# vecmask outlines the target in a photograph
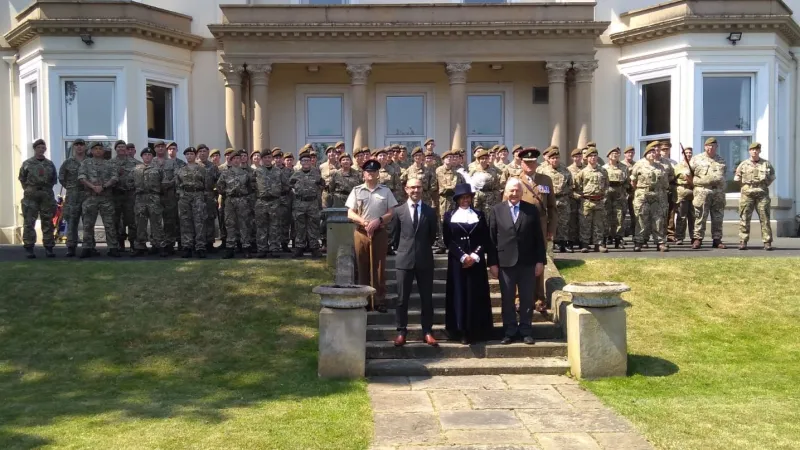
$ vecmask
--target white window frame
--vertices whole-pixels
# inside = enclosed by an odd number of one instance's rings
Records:
[[[297,127],[296,131],[297,143],[296,148],[298,149],[307,143],[328,143],[333,144],[337,141],[342,140],[346,145],[347,152],[353,152],[351,147],[353,142],[352,129],[352,111],[349,85],[325,84],[301,84],[296,86],[296,121]],[[343,136],[330,136],[327,138],[314,138],[307,135],[307,99],[310,97],[342,97],[343,119]],[[320,159],[324,159],[326,155],[319,155]],[[291,152],[297,157],[297,150]]]
[[[636,150],[637,156],[641,154],[642,149],[646,143],[657,140],[660,141],[671,141],[673,121],[673,111],[674,101],[672,81],[671,77],[660,77],[641,81],[637,83],[638,97],[637,111],[638,125],[636,132]],[[644,104],[644,86],[665,81],[670,81],[670,96],[671,100],[670,105],[670,132],[651,135],[647,135],[643,134],[645,109]]]
[[[23,123],[21,123],[22,140],[24,147],[24,154],[26,158],[33,155],[32,146],[33,141],[39,138],[44,138],[42,117],[43,94],[42,83],[40,83],[39,70],[33,69],[20,75],[20,98],[24,100],[20,104],[20,115],[23,119]],[[31,103],[31,87],[35,87],[37,91],[36,107],[34,112]],[[48,152],[46,155],[52,159],[51,150],[48,144]],[[36,113],[36,120],[34,124],[32,114]],[[37,129],[32,129],[35,124]]]
[[[403,96],[420,95],[424,96],[425,116],[424,124],[425,128],[425,135],[409,136],[407,141],[419,139],[422,145],[427,138],[434,137],[435,131],[435,85],[430,83],[408,84],[400,84],[380,83],[375,85],[376,93],[376,137],[375,141],[377,146],[386,146],[392,141],[400,140],[387,135],[387,117],[386,98],[392,96]]]
[[[514,108],[513,83],[467,83],[466,96],[466,109],[469,104],[468,99],[470,95],[501,95],[503,103],[503,135],[473,135],[469,134],[468,109],[465,118],[465,127],[467,131],[467,143],[468,147],[466,151],[468,162],[472,162],[472,143],[476,141],[490,141],[497,140],[499,144],[511,147],[510,142],[513,141],[514,131],[513,127],[514,119],[513,114]]]

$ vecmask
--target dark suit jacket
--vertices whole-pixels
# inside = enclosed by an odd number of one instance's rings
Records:
[[[395,268],[405,270],[418,269],[425,270],[434,269],[433,250],[438,228],[438,219],[433,209],[428,205],[422,202],[418,226],[416,231],[413,226],[413,219],[407,203],[403,203],[394,209],[397,219],[396,227],[399,227],[399,243],[396,251]]]
[[[513,220],[508,202],[505,201],[494,205],[489,226],[490,238],[493,244],[492,252],[487,257],[489,265],[498,265],[502,267],[512,267],[518,265],[528,265],[532,266],[538,263],[546,264],[546,252],[539,214],[536,207],[523,201],[519,203],[519,214],[516,225]]]

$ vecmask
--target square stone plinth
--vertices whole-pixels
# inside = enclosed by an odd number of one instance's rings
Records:
[[[570,305],[566,309],[567,323],[568,357],[572,374],[578,378],[593,379],[606,377],[625,376],[627,372],[627,352],[626,315],[624,305],[606,308],[586,308]]]
[[[544,386],[540,389],[530,390],[486,391],[464,391],[471,401],[474,410],[503,408],[510,409],[569,409],[570,405],[566,401],[552,386]]]
[[[439,416],[442,427],[445,431],[463,429],[481,430],[488,429],[500,429],[523,428],[523,424],[516,416],[513,411],[502,410],[484,411],[440,411]]]
[[[443,438],[439,423],[434,413],[405,413],[403,414],[374,414],[374,429],[375,437],[373,445],[379,446],[418,445],[427,444],[431,445],[442,444]]]

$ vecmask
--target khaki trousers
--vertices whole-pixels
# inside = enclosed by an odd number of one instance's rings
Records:
[[[371,305],[373,309],[377,306],[386,306],[385,301],[386,294],[385,275],[386,259],[388,247],[388,235],[386,229],[382,227],[375,231],[371,239],[367,235],[366,231],[358,226],[354,232],[354,241],[356,265],[359,285],[369,285],[376,289],[376,293],[371,298]]]

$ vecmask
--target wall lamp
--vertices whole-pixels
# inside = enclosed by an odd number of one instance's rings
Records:
[[[731,43],[731,44],[735,46],[739,40],[740,41],[742,38],[742,32],[731,32],[727,38]]]
[[[88,46],[90,46],[95,43],[94,42],[92,39],[91,35],[87,33],[80,35],[82,42],[86,44]]]

